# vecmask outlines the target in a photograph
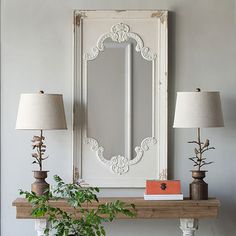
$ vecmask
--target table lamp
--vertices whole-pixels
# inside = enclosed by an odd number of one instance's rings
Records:
[[[32,164],[36,164],[39,166],[39,170],[34,172],[34,176],[36,180],[32,185],[32,191],[39,195],[43,195],[49,188],[49,184],[45,180],[47,177],[47,171],[43,170],[43,161],[49,157],[45,157],[46,145],[44,144],[45,138],[43,135],[43,130],[67,129],[62,95],[58,94],[44,94],[43,90],[38,93],[28,94],[21,94],[20,99],[17,118],[16,125],[16,129],[31,130],[39,130],[40,134],[33,137],[32,144],[33,149],[35,153],[32,153],[33,160]]]
[[[198,88],[195,92],[177,92],[177,96],[174,121],[173,128],[197,128],[197,140],[188,142],[198,146],[194,149],[194,156],[189,158],[194,164],[197,170],[192,170],[192,176],[194,180],[190,185],[190,198],[194,200],[204,200],[208,199],[208,186],[203,179],[205,178],[205,174],[207,171],[201,169],[202,167],[212,163],[212,161],[207,161],[205,156],[205,152],[209,150],[214,149],[214,147],[210,147],[210,143],[208,138],[205,142],[201,142],[200,128],[219,127],[224,127],[223,117],[219,92],[214,92],[202,91]]]

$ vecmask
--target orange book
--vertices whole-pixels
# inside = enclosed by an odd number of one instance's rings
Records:
[[[147,195],[160,194],[181,194],[181,187],[180,180],[146,180],[146,193]]]

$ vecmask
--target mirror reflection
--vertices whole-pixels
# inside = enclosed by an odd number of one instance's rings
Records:
[[[116,155],[126,156],[130,159],[134,158],[136,154],[135,147],[140,145],[143,140],[148,137],[152,137],[152,61],[145,60],[140,53],[135,50],[136,42],[132,39],[122,43],[114,42],[107,38],[104,42],[105,49],[93,60],[88,61],[87,88],[87,136],[96,139],[100,145],[104,147],[104,155],[107,160]]]

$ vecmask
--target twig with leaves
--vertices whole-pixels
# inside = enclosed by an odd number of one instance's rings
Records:
[[[32,140],[32,147],[35,151],[33,154],[32,152],[32,156],[35,160],[31,163],[34,164],[38,164],[41,172],[42,170],[42,164],[43,160],[47,159],[49,157],[44,157],[46,149],[46,145],[44,143],[45,138],[42,134],[42,129],[40,132],[40,136],[34,136]]]

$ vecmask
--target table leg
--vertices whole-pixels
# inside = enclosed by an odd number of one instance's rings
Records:
[[[47,220],[43,219],[36,219],[35,222],[35,229],[37,232],[37,236],[42,236],[46,235],[44,233],[44,231],[48,225]]]
[[[180,228],[183,232],[183,236],[194,236],[195,234],[195,232],[198,228],[198,219],[188,218],[186,219],[180,219]]]

